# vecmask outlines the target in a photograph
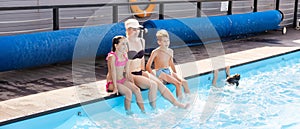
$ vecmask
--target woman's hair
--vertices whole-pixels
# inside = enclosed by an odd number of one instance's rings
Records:
[[[112,51],[115,52],[116,50],[115,44],[118,44],[120,41],[120,39],[125,39],[125,37],[123,36],[115,36],[112,41]]]

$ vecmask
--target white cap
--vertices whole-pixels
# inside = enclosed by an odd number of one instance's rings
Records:
[[[126,29],[131,28],[139,28],[143,27],[143,25],[142,27],[136,19],[129,19],[125,21],[125,27]]]

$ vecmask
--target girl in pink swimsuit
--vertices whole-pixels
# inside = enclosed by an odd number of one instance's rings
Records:
[[[108,68],[107,81],[106,88],[108,92],[112,92],[112,94],[116,94],[120,93],[125,96],[125,106],[126,114],[130,115],[131,114],[132,114],[131,110],[131,105],[132,93],[134,93],[135,94],[137,103],[142,112],[145,112],[143,101],[141,94],[141,92],[139,88],[127,79],[128,78],[123,75],[131,75],[125,73],[128,71],[127,64],[128,59],[127,56],[127,39],[123,36],[117,36],[113,38],[112,49],[112,50],[108,55],[106,59],[107,61]]]

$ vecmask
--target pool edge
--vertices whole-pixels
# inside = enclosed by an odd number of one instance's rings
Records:
[[[66,104],[60,107],[51,109],[45,109],[44,111],[38,112],[33,113],[28,115],[29,114],[20,115],[15,117],[11,117],[0,121],[0,126],[1,126],[24,120],[52,113],[68,109],[91,103],[100,101],[116,97],[114,96],[105,96],[107,97],[102,97],[91,99],[87,101],[83,102],[79,102]],[[300,51],[300,48],[298,47],[279,47],[281,48],[285,48],[278,52],[278,47],[275,47],[276,51],[275,54],[268,55],[264,55],[263,57],[258,58],[254,60],[250,60],[244,61],[241,63],[237,60],[237,63],[233,63],[234,61],[230,63],[226,63],[232,67],[237,67],[246,64],[257,62],[263,60],[268,59],[279,56],[295,52]],[[206,69],[206,71],[200,71],[200,73],[189,76],[185,76],[185,78],[192,78],[196,76],[203,75],[211,73],[212,69],[213,68],[208,68],[210,69]],[[235,54],[242,54],[242,52],[248,52],[251,50],[245,50],[247,51],[243,51],[240,53],[235,53],[225,55],[225,60],[229,58],[230,59],[230,55],[235,56],[237,55]],[[204,60],[198,60],[200,61],[195,61],[196,63],[197,64]],[[3,102],[0,102],[0,106],[2,106],[1,104],[5,101],[1,101]],[[211,60],[210,58],[208,59],[203,59],[206,60]],[[258,50],[260,51],[264,50],[263,48],[262,50]],[[179,65],[183,65],[185,64],[181,64]],[[288,48],[290,49],[285,49]],[[255,53],[257,52],[252,52]]]

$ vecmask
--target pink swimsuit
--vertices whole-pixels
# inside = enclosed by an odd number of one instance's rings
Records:
[[[124,54],[125,60],[125,61],[120,62],[119,60],[118,62],[118,57],[115,52],[110,51],[112,52],[108,53],[108,55],[106,59],[107,61],[110,55],[111,55],[115,56],[116,60],[115,62],[115,66],[118,66],[116,67],[121,66],[125,66],[128,60],[128,57],[127,59],[125,55]],[[123,79],[117,80],[117,83],[124,84],[124,83],[126,80],[126,78],[125,77],[121,78]],[[109,92],[108,88],[110,84],[114,84],[113,83],[112,81],[108,82],[107,81],[106,88],[107,92]]]

